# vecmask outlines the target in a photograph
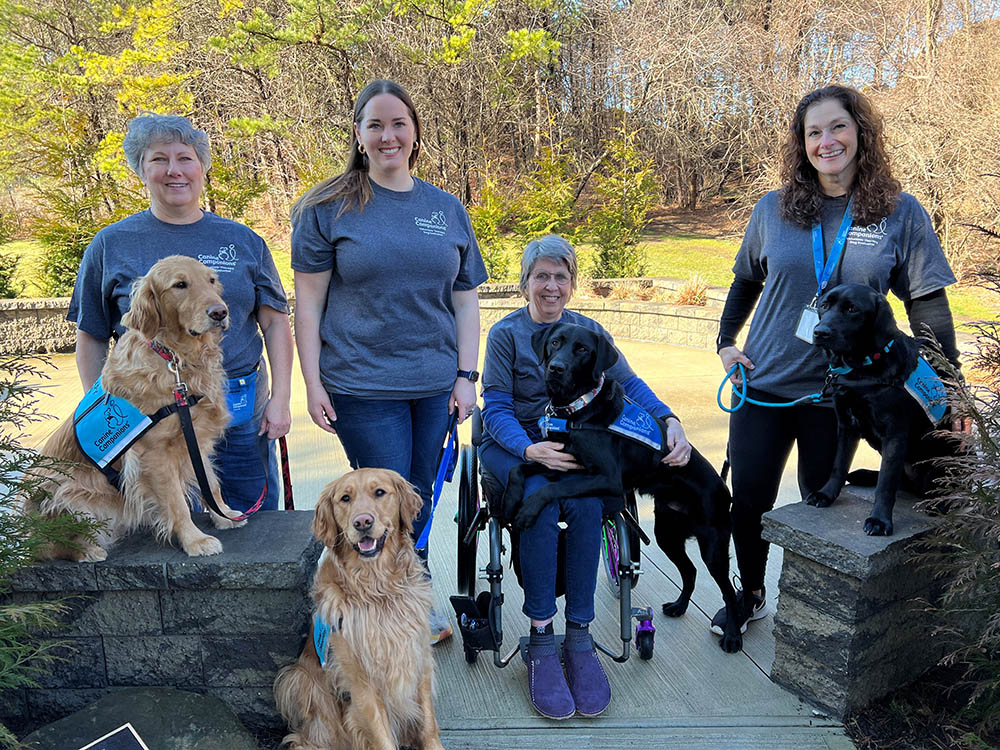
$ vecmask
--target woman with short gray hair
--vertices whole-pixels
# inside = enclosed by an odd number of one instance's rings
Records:
[[[603,712],[611,700],[610,684],[597,657],[588,626],[594,616],[594,598],[600,549],[603,506],[601,498],[573,498],[547,504],[534,524],[520,533],[518,551],[524,595],[523,611],[530,619],[528,654],[531,703],[539,713],[549,718],[560,719],[574,715],[595,716]],[[537,424],[548,403],[541,363],[531,341],[533,334],[557,322],[575,323],[612,339],[596,321],[565,308],[576,285],[578,268],[576,254],[571,244],[559,235],[548,235],[527,244],[522,257],[521,288],[528,304],[500,320],[489,331],[483,373],[484,431],[479,453],[482,469],[504,485],[512,467],[533,461],[559,473],[581,468],[562,443],[544,439]],[[679,421],[672,412],[632,370],[620,351],[618,361],[607,372],[607,377],[620,383],[628,397],[666,424],[667,454],[662,461],[668,465],[686,465],[692,450]],[[561,666],[555,643],[553,627],[559,526],[560,519],[566,521],[565,560],[566,633]],[[531,495],[551,480],[539,474],[528,479],[523,493]]]
[[[226,503],[235,510],[246,511],[261,501],[261,509],[277,509],[279,490],[277,465],[272,441],[286,434],[290,427],[290,388],[292,345],[285,294],[270,252],[264,240],[247,227],[201,209],[205,175],[211,164],[209,138],[182,116],[147,113],[131,120],[123,144],[126,160],[146,188],[151,206],[99,231],[85,251],[66,318],[77,324],[76,364],[85,391],[99,378],[110,342],[124,331],[120,320],[129,307],[132,283],[161,258],[175,254],[195,258],[219,273],[231,323],[222,341],[224,364],[229,380],[230,425],[215,451],[216,471]]]

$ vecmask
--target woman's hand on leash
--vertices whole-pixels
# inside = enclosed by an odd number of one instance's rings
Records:
[[[549,441],[542,441],[530,445],[525,451],[525,457],[530,461],[539,463],[550,469],[558,471],[567,471],[581,468],[573,455],[564,451],[565,445],[561,443]]]
[[[749,370],[753,370],[755,366],[751,360],[736,346],[730,346],[721,348],[718,352],[723,365],[726,372],[729,372],[736,364],[741,363]],[[742,379],[737,368],[730,377],[731,382],[737,386],[742,386]]]
[[[684,466],[689,462],[693,448],[687,439],[683,427],[677,418],[667,417],[666,422],[666,446],[669,452],[660,462],[670,466]]]
[[[275,440],[285,435],[289,432],[291,424],[291,414],[288,402],[280,403],[273,398],[268,401],[262,416],[258,436],[266,433],[269,440]]]
[[[307,410],[313,422],[322,429],[332,434],[337,434],[335,424],[337,417],[329,397],[322,385],[307,386]]]
[[[458,409],[458,422],[461,423],[471,416],[476,406],[476,391],[475,384],[466,378],[460,377],[457,378],[449,400],[449,414],[453,413],[456,408]]]

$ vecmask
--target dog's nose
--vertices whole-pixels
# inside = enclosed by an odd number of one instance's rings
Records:
[[[374,524],[374,517],[370,514],[364,513],[366,514],[360,514],[353,519],[352,524],[357,531],[362,532],[366,532],[370,530]]]
[[[819,343],[823,341],[827,341],[830,337],[830,330],[817,326],[813,331],[813,339],[814,343]]]
[[[209,306],[207,313],[210,318],[215,321],[223,321],[228,315],[228,310],[226,306],[221,304]]]
[[[553,361],[548,364],[548,370],[554,374],[562,374],[565,372],[566,368],[564,364],[556,361]]]

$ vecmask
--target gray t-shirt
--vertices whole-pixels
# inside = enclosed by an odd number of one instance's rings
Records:
[[[474,289],[488,278],[466,210],[456,197],[416,178],[410,192],[391,191],[372,182],[373,198],[361,212],[354,208],[337,217],[339,201],[307,207],[294,224],[292,238],[292,268],[308,274],[333,270],[320,328],[320,370],[323,383],[328,392],[370,399],[416,398],[451,390],[456,378],[458,352],[453,292]]]
[[[161,258],[171,255],[181,255],[197,259],[218,273],[230,311],[230,326],[222,338],[225,371],[232,377],[247,373],[258,364],[264,347],[255,315],[260,305],[267,305],[281,312],[287,312],[287,300],[270,252],[263,239],[246,226],[205,211],[199,221],[189,224],[173,224],[160,221],[148,209],[126,218],[99,231],[84,253],[66,319],[75,322],[81,330],[100,340],[106,340],[125,331],[120,320],[129,307],[129,296],[134,280],[143,275]]]
[[[483,371],[483,391],[493,388],[513,396],[515,417],[534,442],[542,438],[536,421],[542,416],[549,401],[544,382],[543,369],[531,344],[531,335],[550,324],[534,322],[526,306],[509,314],[493,325],[488,334]],[[613,343],[613,339],[599,323],[574,311],[564,310],[559,322],[577,324],[605,335]],[[635,375],[624,355],[619,351],[619,359],[606,373],[607,377],[621,383]]]
[[[778,192],[772,191],[756,204],[733,268],[736,277],[765,283],[743,352],[756,364],[748,379],[749,386],[790,400],[821,389],[827,364],[821,350],[794,336],[803,308],[814,298],[818,286],[813,262],[811,231],[780,219]],[[902,192],[898,205],[892,214],[866,226],[855,224],[850,230],[839,265],[831,277],[829,288],[840,283],[866,284],[886,295],[890,290],[904,302],[941,289],[956,282],[927,214],[914,197]],[[825,198],[821,211],[825,257],[829,254],[846,209],[847,197]]]

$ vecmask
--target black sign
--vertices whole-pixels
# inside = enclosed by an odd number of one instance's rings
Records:
[[[148,746],[144,743],[134,729],[131,724],[126,724],[117,729],[84,746],[79,750],[149,750]]]

